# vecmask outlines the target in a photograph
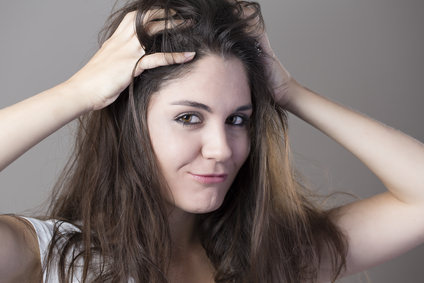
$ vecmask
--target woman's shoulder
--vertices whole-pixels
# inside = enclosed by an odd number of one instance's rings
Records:
[[[56,229],[61,233],[72,232],[76,231],[78,232],[81,230],[77,226],[65,221],[53,219],[43,220],[35,218],[25,217],[19,217],[24,221],[31,225],[37,236],[41,245],[43,241],[47,241],[49,243],[53,236],[55,229]]]
[[[8,215],[0,215],[0,240],[1,244],[0,253],[0,282],[17,282],[21,279],[27,281],[28,274],[31,274],[31,277],[39,281],[41,277],[41,262],[36,231],[30,223],[24,219],[19,217]]]
[[[80,231],[76,226],[68,222],[57,220],[56,219],[42,220],[35,218],[26,217],[22,217],[21,219],[31,225],[33,229],[36,234],[38,241],[39,250],[41,255],[41,262],[44,262],[44,255],[47,251],[54,234],[55,228],[60,234],[69,232]]]
[[[61,234],[65,234],[69,232],[78,232],[81,230],[76,226],[67,222],[53,219],[45,220],[34,218],[11,215],[0,215],[0,282],[28,282],[28,278],[38,278],[33,282],[41,282],[42,275],[45,278],[42,272],[55,231]],[[49,277],[55,279],[56,272],[53,272]],[[60,238],[56,244],[61,245]],[[53,283],[58,280],[52,280]]]

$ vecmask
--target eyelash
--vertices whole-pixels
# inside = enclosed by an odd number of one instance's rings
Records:
[[[192,127],[197,125],[201,123],[201,115],[197,113],[192,112],[188,112],[180,115],[175,118],[175,121],[182,124],[184,126]],[[242,127],[248,125],[249,121],[249,117],[243,114],[235,114],[227,118],[227,122],[230,118],[239,117],[242,119],[242,120],[240,124],[230,124],[231,126]],[[192,120],[189,118],[196,117],[200,120],[200,122],[196,122],[192,123],[193,122],[187,122],[182,120],[184,117],[189,120]]]

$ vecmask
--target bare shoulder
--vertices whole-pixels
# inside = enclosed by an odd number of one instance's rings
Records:
[[[41,282],[41,264],[37,236],[35,231],[31,224],[25,219],[13,216],[4,215],[0,215],[0,282]]]

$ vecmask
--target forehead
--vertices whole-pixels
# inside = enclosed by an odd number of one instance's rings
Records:
[[[206,104],[212,107],[220,107],[240,105],[251,103],[250,90],[245,68],[240,60],[234,57],[225,59],[216,55],[208,55],[194,63],[193,69],[181,78],[169,81],[152,97],[152,103],[167,103],[177,100],[190,100]]]

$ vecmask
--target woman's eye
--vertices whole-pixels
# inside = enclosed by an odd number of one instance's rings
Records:
[[[227,123],[228,123],[232,125],[239,126],[244,126],[248,121],[249,120],[245,117],[239,115],[236,115],[232,116],[227,119]]]
[[[200,118],[194,114],[185,114],[180,116],[176,118],[176,120],[184,125],[190,125],[197,124],[201,122]]]

